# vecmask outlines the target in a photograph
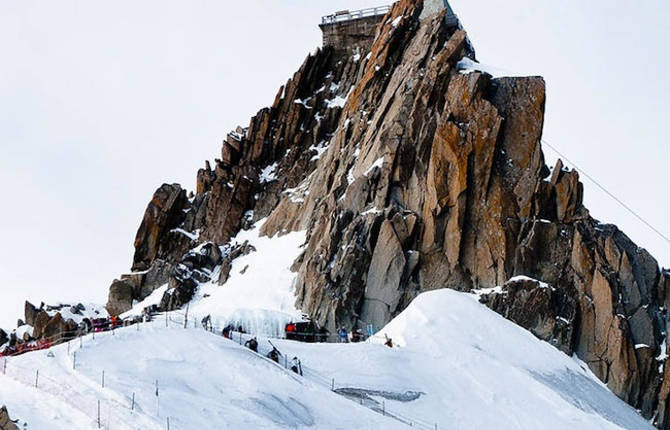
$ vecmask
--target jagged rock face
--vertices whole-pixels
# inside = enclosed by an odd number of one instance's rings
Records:
[[[577,312],[577,305],[573,298],[564,291],[532,279],[520,277],[511,279],[502,286],[502,291],[483,295],[480,300],[488,306],[508,319],[527,329],[541,339],[551,343],[569,355],[573,354],[573,341]]]
[[[458,63],[465,56],[475,58],[464,31],[445,24],[445,12],[425,14],[422,1],[401,0],[382,21],[370,53],[356,58],[326,48],[307,58],[298,72],[281,88],[272,106],[259,111],[246,129],[239,128],[224,140],[220,159],[197,172],[197,194],[189,200],[178,185],[161,186],[150,203],[137,236],[133,270],[144,272],[123,276],[132,284],[132,299],[145,298],[156,286],[169,282],[172,289],[160,306],[170,310],[188,301],[199,282],[209,279],[212,261],[184,264],[194,246],[209,243],[220,250],[220,283],[225,283],[232,258],[252,250],[228,242],[242,228],[267,216],[262,232],[267,235],[306,229],[308,241],[301,256],[295,261],[297,306],[327,327],[381,327],[421,292],[439,288],[469,289],[502,286],[502,292],[484,297],[487,305],[568,353],[576,353],[618,395],[653,420],[659,428],[669,428],[670,375],[663,359],[670,290],[670,274],[660,271],[655,260],[613,226],[604,225],[591,218],[582,204],[583,189],[576,172],[566,170],[560,161],[551,171],[545,164],[541,144],[546,89],[542,77],[494,78],[482,72],[461,73]],[[519,274],[543,281],[515,281],[506,281]]]
[[[199,244],[209,242],[218,246],[225,246],[238,231],[269,215],[281,201],[284,192],[297,187],[314,169],[339,123],[343,103],[349,90],[359,77],[359,59],[339,56],[334,49],[326,48],[308,56],[301,68],[279,91],[271,107],[263,109],[252,119],[248,128],[240,128],[230,133],[223,143],[221,159],[217,159],[213,167],[209,162],[197,173],[197,193],[189,200],[179,185],[164,185],[157,190],[147,208],[135,242],[134,272],[120,278],[133,284],[131,300],[142,300],[161,284],[170,283],[172,293],[163,298],[162,307],[175,308],[189,300],[196,285],[182,276],[178,265],[190,249]],[[113,284],[107,308],[113,314],[128,307],[127,288],[120,292]],[[219,282],[223,283],[227,278],[226,268],[236,256],[248,252],[246,248],[232,247],[224,258],[224,265]]]
[[[172,239],[171,230],[176,228],[184,221],[184,210],[189,206],[185,191],[177,184],[163,184],[155,193],[145,212],[144,218],[137,233],[135,241],[135,251],[132,270],[137,271],[147,270],[155,259],[165,255],[169,255],[169,251],[176,246]]]

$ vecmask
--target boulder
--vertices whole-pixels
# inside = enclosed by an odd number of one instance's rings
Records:
[[[32,326],[34,326],[35,318],[36,318],[39,311],[38,309],[29,302],[25,300],[24,308],[25,324]]]
[[[133,260],[132,271],[138,271],[147,270],[154,259],[158,257],[160,247],[165,241],[165,237],[170,230],[178,227],[185,218],[184,209],[188,207],[188,202],[185,191],[177,184],[163,184],[155,193],[146,210],[141,224],[135,238],[135,254]]]
[[[40,310],[34,320],[33,331],[33,337],[36,339],[40,339],[44,337],[45,326],[49,323],[50,317],[46,311]]]
[[[110,315],[117,316],[131,309],[133,304],[134,292],[134,285],[128,280],[114,280],[110,288],[108,300],[106,307],[107,310]]]

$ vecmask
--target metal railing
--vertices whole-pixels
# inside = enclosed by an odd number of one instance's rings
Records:
[[[331,24],[370,17],[385,15],[391,8],[391,6],[382,6],[378,7],[370,8],[354,11],[345,10],[336,12],[333,14],[322,17],[322,24]]]

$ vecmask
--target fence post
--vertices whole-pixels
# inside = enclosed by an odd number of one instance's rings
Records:
[[[386,401],[382,400],[382,413],[385,417],[385,402]]]
[[[77,369],[76,368],[76,350],[73,354],[73,370]]]
[[[98,400],[97,403],[97,425],[99,429],[101,427],[100,414],[100,400]]]
[[[168,416],[167,419],[167,430],[170,430],[170,421]]]
[[[168,326],[168,313],[166,309],[165,316],[165,325],[167,329]]]
[[[102,374],[102,381],[101,383],[103,389],[105,386],[105,372],[103,369]]]
[[[133,391],[132,396],[131,412],[132,411],[134,411],[135,401],[135,394]]]
[[[70,341],[68,341],[67,344],[67,353],[69,356],[70,352]]]
[[[335,382],[334,378],[332,378],[331,385],[331,391],[334,391],[335,390],[334,386],[335,388]]]
[[[38,386],[39,370],[40,369],[36,370],[36,371],[35,388],[39,387]]]
[[[83,336],[81,336],[79,337],[80,343],[80,350],[83,346]]]
[[[188,315],[190,303],[191,302],[187,303],[187,306],[185,314],[184,325],[184,329],[188,328],[187,327],[188,319]]]
[[[7,359],[7,358],[4,359],[3,370],[3,374],[6,375]]]
[[[156,380],[156,388],[155,393],[157,401],[157,416],[159,416],[159,395],[158,380]]]

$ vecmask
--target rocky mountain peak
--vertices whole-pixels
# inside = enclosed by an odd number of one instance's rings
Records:
[[[660,270],[655,259],[615,227],[593,219],[583,204],[583,188],[577,172],[565,168],[560,160],[551,170],[545,163],[541,145],[546,95],[543,77],[495,77],[472,68],[476,55],[446,0],[402,0],[395,3],[367,36],[372,41],[347,49],[327,45],[307,57],[301,67],[278,92],[271,106],[261,109],[246,127],[239,127],[223,140],[220,157],[197,172],[197,189],[191,197],[178,184],[160,186],[149,203],[136,237],[132,271],[111,285],[107,310],[119,315],[166,283],[170,286],[159,307],[168,311],[186,305],[202,282],[225,284],[232,259],[254,251],[249,245],[230,243],[238,232],[263,219],[262,233],[270,237],[294,231],[307,231],[307,241],[299,258],[294,262],[296,306],[324,327],[380,328],[406,308],[419,293],[435,289],[480,290],[482,302],[568,354],[577,354],[616,395],[633,405],[660,428],[670,428],[667,403],[670,392],[670,370],[665,369],[667,310],[670,299],[670,273]]]

